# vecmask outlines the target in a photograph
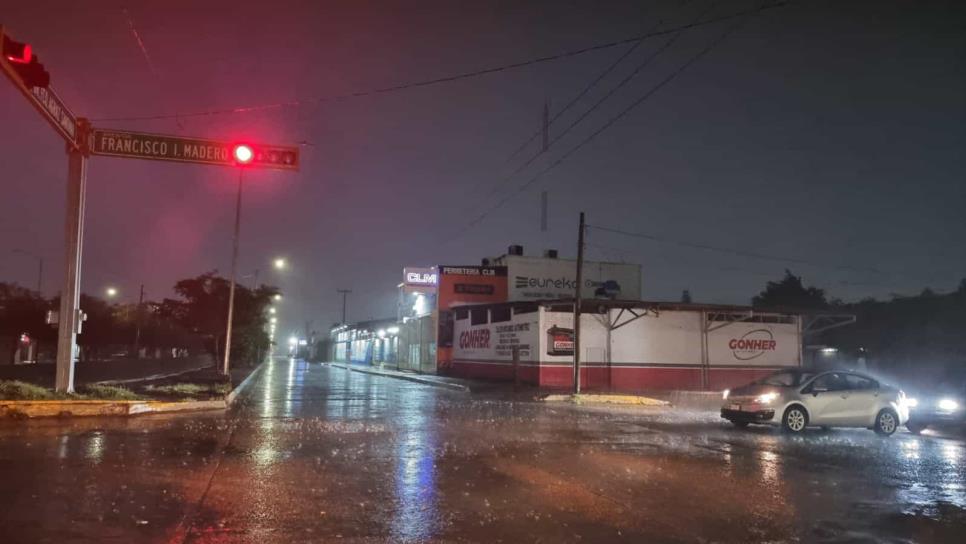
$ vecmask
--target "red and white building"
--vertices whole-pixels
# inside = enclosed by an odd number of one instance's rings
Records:
[[[747,307],[636,301],[587,300],[582,303],[580,350],[581,388],[632,392],[663,389],[718,390],[746,383],[779,368],[802,366],[803,316],[789,313],[760,312]],[[460,377],[512,380],[516,374],[522,382],[550,388],[570,388],[573,382],[573,302],[564,300],[459,306],[453,309],[455,315],[451,366],[448,373]]]

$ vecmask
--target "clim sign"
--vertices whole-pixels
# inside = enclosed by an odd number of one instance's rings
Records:
[[[408,267],[404,269],[404,282],[407,286],[418,287],[436,287],[438,280],[438,275],[435,268],[414,268]]]

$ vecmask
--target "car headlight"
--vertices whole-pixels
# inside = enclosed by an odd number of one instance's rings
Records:
[[[948,411],[953,411],[959,409],[959,404],[955,400],[949,399],[942,399],[938,402],[938,406],[941,410]]]
[[[916,398],[912,398],[906,397],[905,402],[906,406],[913,408],[917,406],[918,406],[918,401]]]
[[[730,394],[730,390],[729,389],[725,389],[723,392],[722,396],[723,400],[727,400]]]
[[[760,395],[756,398],[756,402],[762,404],[769,404],[777,398],[778,394],[774,392],[771,392]]]

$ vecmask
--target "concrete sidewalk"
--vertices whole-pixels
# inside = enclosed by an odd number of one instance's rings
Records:
[[[470,386],[465,381],[452,378],[392,370],[375,368],[377,367],[331,362],[326,363],[331,366],[357,372],[404,380],[431,386],[446,388],[467,393],[471,391]]]

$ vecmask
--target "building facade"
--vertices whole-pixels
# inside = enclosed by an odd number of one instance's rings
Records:
[[[663,303],[640,301],[604,301],[586,300],[581,304],[586,310],[581,316],[580,372],[582,389],[632,392],[665,389],[718,390],[746,383],[781,368],[802,366],[802,317],[794,314],[753,311],[750,307]],[[451,374],[462,377],[520,381],[547,388],[569,388],[573,386],[573,301],[538,301],[455,307],[454,344]]]

